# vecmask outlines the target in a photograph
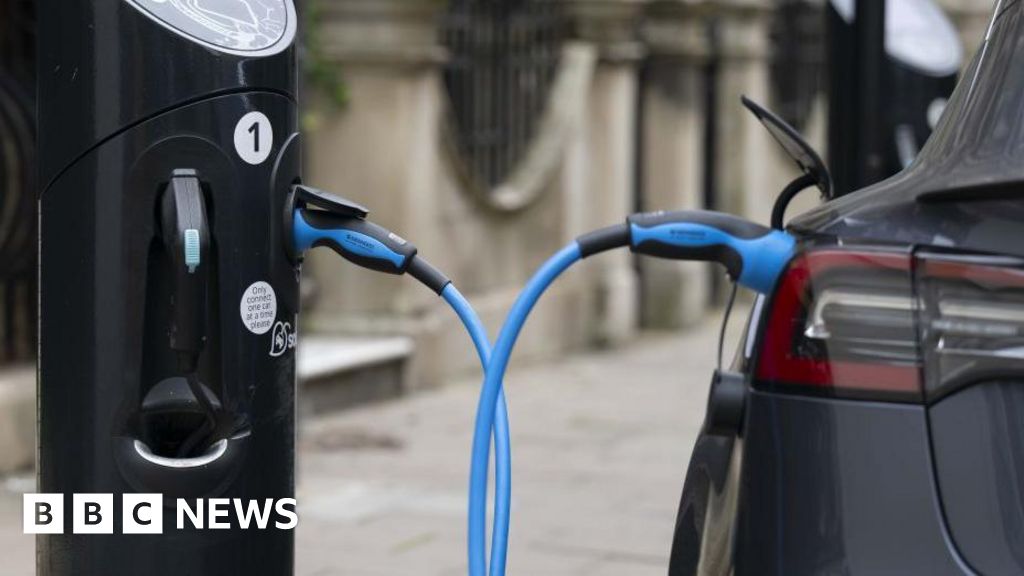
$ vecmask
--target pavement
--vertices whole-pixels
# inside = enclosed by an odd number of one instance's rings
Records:
[[[626,347],[572,356],[560,362],[513,367],[506,382],[511,422],[514,469],[512,527],[508,574],[538,576],[664,575],[678,501],[689,455],[702,419],[707,387],[715,360],[718,314],[711,314],[702,326],[684,333],[644,336]],[[298,486],[297,573],[301,576],[465,576],[465,499],[473,418],[480,382],[474,377],[431,391],[305,421],[301,431]],[[0,575],[32,575],[33,539],[21,534],[21,494],[34,488],[32,475],[9,476],[0,488]]]

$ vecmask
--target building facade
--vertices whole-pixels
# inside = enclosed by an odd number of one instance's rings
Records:
[[[340,105],[312,84],[308,88],[305,171],[308,183],[330,189],[370,207],[376,220],[414,241],[423,255],[445,271],[476,304],[486,324],[496,330],[524,282],[546,257],[584,231],[618,222],[631,211],[714,207],[766,222],[776,193],[796,174],[759,123],[738,104],[742,94],[774,108],[799,107],[800,128],[819,148],[824,139],[825,103],[813,74],[820,75],[821,61],[779,62],[780,39],[794,36],[792,3],[761,0],[527,0],[511,2],[460,0],[315,0],[315,55],[338,73],[345,87],[345,103]],[[643,328],[679,328],[699,320],[717,292],[706,265],[634,259],[626,251],[594,257],[566,275],[543,300],[524,333],[516,358],[544,358],[591,346],[613,346]],[[413,343],[414,386],[432,385],[476,366],[459,323],[433,294],[409,280],[372,274],[338,262],[332,255],[313,253],[304,269],[310,291],[303,320],[305,334],[406,335]],[[986,0],[942,0],[962,32],[968,55],[982,36],[992,3]],[[772,82],[773,69],[795,67],[803,88],[795,105]],[[803,10],[821,10],[820,2],[798,2]]]

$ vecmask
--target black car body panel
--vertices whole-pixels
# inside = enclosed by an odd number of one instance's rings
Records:
[[[1024,380],[1019,378],[984,382],[964,389],[940,401],[929,410],[936,475],[949,530],[965,560],[981,574],[1024,574]]]
[[[745,433],[740,513],[735,538],[735,574],[766,576],[897,574],[959,575],[971,573],[950,545],[934,486],[925,409],[921,406],[789,396],[755,391],[750,395]]]
[[[905,403],[852,400],[784,393],[757,381],[754,368],[764,335],[757,329],[772,305],[756,306],[735,367],[747,373],[751,384],[744,420],[738,511],[734,519],[732,554],[735,575],[871,575],[1024,574],[1024,361],[1004,374],[984,376],[946,395]],[[1024,257],[1024,0],[998,2],[985,40],[952,97],[941,122],[915,162],[903,172],[876,185],[825,204],[792,221],[789,230],[810,245],[884,244],[912,253],[931,250]]]

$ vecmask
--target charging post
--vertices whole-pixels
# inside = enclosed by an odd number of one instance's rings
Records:
[[[827,40],[828,128],[828,150],[835,195],[843,195],[883,180],[909,166],[935,127],[955,86],[964,55],[957,30],[935,0],[872,1],[830,0],[825,3]]]
[[[38,425],[38,493],[63,494],[65,522],[60,533],[37,536],[38,576],[293,574],[294,531],[277,527],[281,502],[294,497],[295,334],[299,300],[297,271],[285,251],[283,209],[299,174],[296,97],[296,13],[292,0],[207,0],[202,3],[148,0],[41,0],[39,8],[40,320]],[[162,521],[145,527],[162,535],[128,533],[133,510],[121,509],[124,494],[162,495],[162,505],[134,518],[162,516]],[[113,495],[102,522],[78,531],[75,494]],[[235,506],[264,506],[269,499],[275,506],[267,528],[240,529]],[[181,500],[194,515],[179,516]]]

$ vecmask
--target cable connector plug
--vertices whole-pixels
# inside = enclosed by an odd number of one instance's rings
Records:
[[[289,248],[296,257],[317,246],[327,246],[347,260],[362,267],[389,274],[399,275],[408,273],[439,295],[450,282],[448,278],[422,258],[417,256],[417,247],[393,232],[366,220],[369,211],[358,204],[321,190],[297,184],[293,189],[289,218]]]
[[[739,217],[717,212],[695,211],[655,212],[631,215],[628,219],[631,250],[636,253],[671,259],[717,262],[725,266],[731,278],[741,285],[761,293],[769,293],[795,251],[796,240],[786,232],[771,229]]]

